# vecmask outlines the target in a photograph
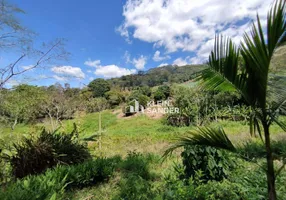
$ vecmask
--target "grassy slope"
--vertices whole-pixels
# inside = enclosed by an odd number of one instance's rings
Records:
[[[118,118],[116,113],[109,110],[102,113],[102,126],[104,131],[102,138],[102,149],[99,151],[97,142],[89,142],[89,148],[94,155],[99,155],[109,157],[115,155],[122,155],[124,158],[129,151],[134,151],[141,152],[145,154],[150,153],[154,154],[159,160],[163,152],[175,137],[187,134],[188,131],[195,127],[185,127],[179,128],[163,125],[160,119],[152,119],[142,115],[140,115],[128,118]],[[109,199],[119,192],[120,188],[118,185],[121,179],[122,174],[118,173],[108,183],[80,190],[69,191],[67,194],[69,199]],[[63,126],[62,130],[69,131],[72,129],[74,121],[77,124],[80,131],[80,137],[85,138],[97,133],[98,127],[99,113],[95,113],[82,116],[79,116],[72,120],[63,121]],[[224,121],[217,123],[213,123],[212,126],[223,126],[232,139],[236,143],[249,138],[247,123]],[[152,184],[161,184],[165,175],[173,169],[174,162],[179,163],[180,159],[177,152],[171,159],[161,163],[160,161],[152,163],[151,167],[153,172],[157,174],[158,178]],[[21,134],[28,134],[31,130],[34,134],[45,124],[38,124],[35,126],[30,126],[18,125],[10,139],[10,132],[8,128],[4,129],[5,133],[1,133],[0,138],[7,138],[4,140],[9,141],[21,138]],[[272,131],[274,137],[279,135],[283,131],[276,126],[272,126]],[[46,125],[48,129],[50,127]]]

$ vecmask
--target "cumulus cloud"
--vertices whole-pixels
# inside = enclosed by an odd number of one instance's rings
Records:
[[[58,67],[54,67],[50,70],[53,72],[59,75],[61,75],[61,77],[73,77],[81,79],[84,79],[85,78],[85,74],[82,72],[81,68],[69,66],[60,66]],[[53,77],[57,79],[59,76],[55,77]]]
[[[108,78],[119,77],[124,75],[128,75],[132,74],[136,72],[136,70],[134,69],[121,68],[116,65],[108,65],[106,66],[100,66],[96,68],[95,74],[99,76],[103,76],[104,78]]]
[[[135,57],[132,61],[132,63],[135,65],[136,69],[141,70],[143,70],[145,67],[145,65],[147,61],[147,57],[146,57],[142,55],[140,57],[136,59]]]
[[[153,57],[153,60],[157,62],[168,59],[172,58],[168,55],[164,56],[162,56],[160,55],[160,51],[156,51]]]
[[[273,0],[235,0],[231,1],[227,0],[144,0],[127,0],[123,8],[123,12],[124,20],[117,30],[121,35],[129,40],[133,38],[154,44],[154,47],[164,47],[168,53],[180,50],[187,51],[193,51],[197,53],[198,59],[202,61],[206,58],[206,52],[216,33],[221,33],[234,38],[237,43],[246,29],[249,28],[249,22],[255,19],[257,11],[260,15],[264,26],[268,8]]]
[[[63,81],[68,81],[68,78],[63,76],[53,75],[53,77],[55,80],[65,82]]]
[[[96,60],[92,61],[93,60],[89,59],[83,63],[85,64],[84,65],[91,67],[96,67],[100,65],[100,60]]]
[[[168,63],[162,63],[157,67],[161,67],[169,65]]]
[[[130,53],[127,51],[125,51],[125,53],[123,57],[124,58],[126,63],[130,63],[134,65],[136,69],[141,70],[143,70],[144,69],[147,62],[147,57],[142,55],[137,58],[133,58],[132,60]]]
[[[185,59],[181,58],[181,57],[176,59],[176,60],[173,61],[173,65],[182,66],[189,64],[189,60],[190,58],[188,55]]]
[[[132,74],[136,72],[136,69],[134,69],[122,68],[118,66],[113,64],[109,65],[104,65],[106,66],[101,65],[101,61],[99,60],[94,60],[88,59],[84,64],[88,66],[95,67],[94,75],[102,76],[105,78],[110,78],[123,76]],[[126,51],[124,55],[124,57],[126,60],[126,62],[131,62],[130,57],[130,55],[128,51]],[[87,72],[91,72],[89,69]],[[93,79],[93,77],[88,78],[91,79]]]

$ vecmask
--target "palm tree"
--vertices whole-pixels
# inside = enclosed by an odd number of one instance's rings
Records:
[[[275,179],[276,175],[274,169],[273,157],[271,147],[269,128],[271,124],[276,123],[286,132],[286,124],[278,120],[278,114],[280,109],[285,109],[286,99],[285,95],[275,94],[275,101],[268,102],[269,87],[268,80],[271,60],[276,49],[286,41],[286,27],[285,0],[277,0],[273,5],[268,14],[267,18],[266,37],[265,37],[259,16],[257,14],[257,25],[253,22],[250,34],[245,33],[242,41],[238,47],[233,43],[231,39],[216,35],[214,48],[209,57],[209,68],[202,73],[203,86],[208,89],[217,89],[221,90],[230,89],[234,89],[239,92],[252,109],[252,114],[250,118],[250,133],[258,132],[265,145],[266,152],[267,166],[268,197],[272,200],[276,200]],[[182,138],[165,152],[165,156],[176,148],[189,145],[202,145],[234,151],[236,151],[236,149],[222,129],[217,130],[212,128],[200,128],[190,136]],[[240,60],[242,57],[242,63]]]

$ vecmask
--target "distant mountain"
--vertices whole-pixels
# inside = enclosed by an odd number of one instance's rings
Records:
[[[121,78],[113,78],[108,80],[113,86],[126,87],[130,87],[147,86],[152,87],[166,83],[181,83],[193,79],[196,74],[206,68],[206,66],[204,65],[194,65],[178,66],[168,65],[161,67],[153,68],[147,71],[148,72],[139,71],[138,74],[134,74],[120,77]]]

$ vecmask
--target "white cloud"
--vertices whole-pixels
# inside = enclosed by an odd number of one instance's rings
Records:
[[[17,80],[11,79],[7,81],[7,85],[10,87],[17,86],[21,84],[21,82]]]
[[[87,70],[88,73],[92,73],[92,70]]]
[[[125,51],[123,58],[124,58],[126,63],[132,63],[131,60],[131,58],[129,57],[131,57],[129,52],[127,51]]]
[[[94,79],[94,77],[89,77],[89,81],[95,80]]]
[[[177,58],[177,59],[173,61],[173,65],[182,66],[187,65],[189,63],[188,59],[189,61],[189,56],[184,59],[182,58]]]
[[[83,79],[85,78],[85,74],[82,72],[81,68],[69,66],[60,66],[58,67],[54,67],[50,70],[57,74],[61,75],[62,76],[69,77],[73,77]],[[58,78],[57,76],[56,78]]]
[[[165,47],[167,52],[174,52],[178,50],[189,51],[193,51],[200,54],[199,50],[203,51],[205,44],[214,38],[215,33],[219,32],[225,34],[234,38],[236,42],[240,39],[245,29],[249,27],[249,22],[255,19],[257,11],[259,13],[264,24],[269,6],[273,0],[235,0],[231,1],[227,0],[135,0],[127,0],[123,8],[123,12],[124,20],[117,30],[121,35],[129,40],[135,38],[146,42],[153,43],[155,47]],[[204,55],[197,55],[203,59]]]
[[[119,77],[124,75],[128,75],[132,74],[136,72],[136,70],[134,69],[121,68],[116,65],[108,65],[106,66],[100,66],[96,68],[95,74],[99,76],[103,76],[104,78],[108,78]]]
[[[123,57],[124,58],[126,63],[130,63],[134,65],[136,69],[141,70],[143,70],[144,69],[147,62],[147,57],[142,55],[137,58],[135,58],[131,59],[131,56],[129,52],[127,51],[125,51],[125,53]]]
[[[92,61],[93,60],[89,59],[88,60],[84,62],[84,65],[92,67],[96,67],[100,65],[100,60],[96,60]]]
[[[167,55],[165,56],[160,56],[160,51],[156,51],[153,57],[153,60],[157,62],[168,59],[172,58],[171,57]]]
[[[133,58],[132,63],[135,65],[136,69],[141,70],[143,70],[145,66],[147,61],[147,57],[146,57],[142,55],[140,57],[136,59],[137,58]]]
[[[205,61],[198,57],[194,57],[190,59],[190,64],[194,65],[199,64],[203,64]]]
[[[169,65],[168,63],[162,63],[157,67],[161,67]]]
[[[68,78],[63,76],[53,75],[53,77],[55,80],[65,82],[63,81],[68,81]]]
[[[123,76],[132,74],[136,72],[136,69],[134,69],[122,68],[118,66],[113,64],[104,66],[101,65],[101,61],[99,60],[95,60],[93,61],[89,59],[89,60],[84,63],[86,65],[91,66],[96,68],[94,72],[95,75],[102,76],[105,78],[110,78]],[[130,57],[130,55],[128,51],[126,51],[124,55],[124,59],[125,58],[127,63],[130,62],[131,62]],[[93,77],[90,77],[89,80],[94,79]],[[86,71],[89,72],[90,70]]]

